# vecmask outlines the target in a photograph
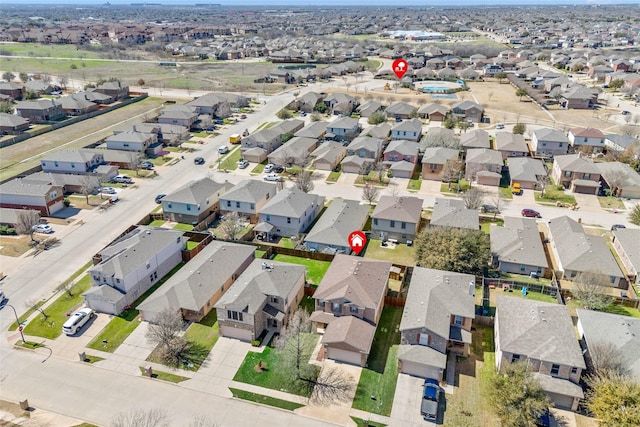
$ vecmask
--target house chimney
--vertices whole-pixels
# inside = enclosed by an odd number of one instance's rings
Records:
[[[475,296],[475,283],[474,281],[470,281],[469,284],[469,295],[471,296]]]

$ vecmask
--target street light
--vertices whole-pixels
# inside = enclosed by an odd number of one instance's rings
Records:
[[[13,310],[21,337],[23,344],[27,343],[26,342],[22,329],[17,313],[15,309],[12,305],[8,304],[5,305]]]

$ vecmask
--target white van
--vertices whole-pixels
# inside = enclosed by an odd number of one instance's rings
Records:
[[[75,313],[64,323],[63,328],[63,332],[67,335],[74,335],[80,329],[95,315],[94,311],[90,308],[83,308]]]

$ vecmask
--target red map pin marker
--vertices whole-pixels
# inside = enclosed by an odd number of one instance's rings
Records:
[[[408,69],[408,64],[405,59],[399,58],[394,61],[392,65],[392,69],[396,76],[400,79],[405,75]]]
[[[358,255],[366,245],[366,238],[365,234],[361,231],[353,231],[348,238],[348,242],[352,250]]]

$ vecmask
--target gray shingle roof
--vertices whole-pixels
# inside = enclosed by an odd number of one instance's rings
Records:
[[[229,183],[218,183],[207,177],[206,177],[199,180],[193,181],[181,187],[177,190],[169,194],[163,198],[163,206],[165,206],[165,202],[170,202],[190,204],[197,204],[202,202],[211,197],[219,197],[233,186]]]
[[[420,133],[422,129],[422,122],[418,119],[414,118],[409,120],[404,121],[397,124],[392,128],[392,131],[401,131],[416,132]]]
[[[269,194],[274,193],[277,186],[276,184],[257,180],[248,179],[242,181],[223,194],[220,198],[226,200],[237,201],[251,203],[255,203],[265,198]]]
[[[340,317],[335,317],[328,325],[322,338],[321,342],[332,347],[369,354],[375,333],[376,327],[365,321],[353,316],[342,316]]]
[[[153,139],[153,134],[148,133],[134,132],[125,132],[127,131],[112,135],[106,138],[106,142],[126,142],[143,143]]]
[[[495,140],[496,149],[500,151],[517,152],[523,152],[528,153],[528,147],[526,143],[523,135],[506,132],[497,132]]]
[[[496,322],[498,330],[496,334],[499,339],[499,346],[502,351],[526,356],[533,359],[585,369],[585,364],[567,306],[520,298],[497,295]]]
[[[458,199],[446,198],[436,198],[432,215],[430,225],[434,226],[460,228],[475,230],[479,230],[479,215],[477,210],[467,209],[463,201]]]
[[[291,187],[282,190],[268,202],[266,203],[260,211],[261,214],[297,218],[301,217],[310,205],[319,205],[324,203],[324,198],[318,195],[305,193],[296,187]]]
[[[460,136],[460,143],[463,147],[468,148],[483,148],[490,149],[490,141],[489,134],[485,130],[479,129],[475,129],[465,133]]]
[[[313,138],[320,138],[326,131],[328,123],[324,121],[317,121],[319,122],[314,122],[304,127],[300,130],[295,133],[294,136]]]
[[[489,149],[477,148],[472,148],[467,150],[466,163],[472,163],[487,164],[498,165],[503,164],[502,154],[498,151]]]
[[[0,184],[0,201],[3,194],[20,195],[46,196],[53,188],[58,186],[56,184],[31,182],[26,179],[19,179],[19,178]]]
[[[446,365],[447,355],[427,346],[417,345],[411,345],[401,344],[398,349],[397,357],[400,360],[418,363],[438,367],[444,369]]]
[[[102,156],[102,154],[93,150],[77,149],[72,150],[66,150],[54,152],[49,154],[41,159],[41,161],[59,161],[79,163],[91,162],[94,158],[98,156]]]
[[[534,135],[538,141],[559,142],[568,143],[569,139],[562,131],[548,128],[543,128],[534,130]]]
[[[326,210],[306,236],[305,241],[327,245],[349,247],[348,236],[352,231],[361,229],[367,220],[368,216],[369,207],[365,205],[361,205],[359,201],[347,200],[336,198]]]
[[[380,198],[371,216],[372,218],[393,220],[417,224],[420,220],[422,209],[423,200],[421,198],[409,196],[404,196],[398,197],[383,195]]]
[[[503,228],[491,223],[490,232],[491,252],[497,254],[500,261],[504,261],[512,263],[536,266],[546,268],[548,267],[546,258],[538,230],[536,220],[532,218],[505,217]]]
[[[358,150],[363,148],[369,151],[373,152],[377,152],[381,149],[382,145],[382,140],[377,138],[362,136],[358,137],[354,138],[352,142],[348,145],[347,150],[356,152]]]
[[[413,141],[403,140],[394,140],[389,142],[386,149],[384,151],[385,154],[395,151],[404,156],[417,156],[419,147],[417,143]]]
[[[16,115],[0,112],[0,127],[11,127],[20,126],[29,123],[28,120]]]
[[[613,231],[614,236],[622,247],[627,257],[636,270],[640,272],[640,229],[623,228],[619,228]]]
[[[424,152],[422,162],[424,164],[440,164],[444,165],[448,160],[458,160],[459,150],[451,148],[443,147],[427,147]]]
[[[522,181],[537,182],[539,176],[546,176],[547,174],[545,167],[541,160],[525,157],[511,157],[507,159],[511,181]]]
[[[627,164],[615,161],[617,162],[612,162],[594,163],[599,172],[605,180],[609,177],[620,174],[624,177],[617,186],[622,189],[623,195],[625,195],[625,190],[627,189],[636,192],[640,189],[640,174],[637,172]]]
[[[328,141],[323,143],[311,153],[311,157],[318,159],[322,159],[330,163],[333,163],[344,158],[346,153],[346,149],[343,144],[333,141]]]

